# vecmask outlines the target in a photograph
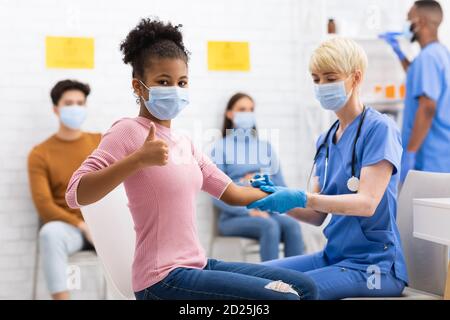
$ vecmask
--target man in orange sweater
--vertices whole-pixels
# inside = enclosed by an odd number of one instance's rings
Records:
[[[86,101],[91,89],[88,85],[72,80],[64,80],[57,83],[51,91],[54,113],[59,117],[59,128],[57,132],[41,143],[33,148],[29,155],[28,162],[28,169],[31,191],[33,200],[43,225],[39,234],[40,253],[43,260],[43,266],[48,288],[54,300],[69,299],[66,273],[68,256],[83,249],[93,248],[91,238],[80,211],[69,208],[65,200],[65,193],[70,179],[73,173],[99,144],[102,134],[82,132],[80,127],[86,118],[87,112]]]

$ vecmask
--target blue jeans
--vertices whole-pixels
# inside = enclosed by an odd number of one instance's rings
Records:
[[[405,284],[402,280],[397,279],[393,273],[385,274],[380,274],[379,287],[370,286],[369,282],[373,284],[371,275],[361,270],[345,268],[334,265],[327,265],[324,259],[315,254],[270,261],[263,264],[267,266],[284,268],[301,272],[310,277],[316,284],[318,288],[319,299],[324,300],[334,300],[347,298],[364,297],[396,297],[402,294]]]
[[[134,294],[138,300],[309,300],[316,299],[317,295],[316,286],[310,278],[299,272],[255,264],[241,263],[232,263],[209,259],[205,269],[178,268],[169,273],[163,280],[148,288]]]
[[[286,215],[276,214],[272,214],[270,218],[255,217],[247,216],[240,216],[223,219],[219,222],[219,229],[223,236],[235,236],[256,239],[260,241],[260,251],[261,261],[267,261],[279,258],[279,246],[280,242],[284,242],[284,249],[285,257],[295,256],[303,254],[304,246],[300,225],[294,218]]]

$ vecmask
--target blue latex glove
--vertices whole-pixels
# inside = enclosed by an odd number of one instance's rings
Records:
[[[260,187],[261,190],[267,193],[271,193],[270,195],[247,206],[248,209],[258,209],[262,211],[285,213],[295,208],[305,208],[307,201],[307,196],[304,191],[291,189],[284,187],[278,187],[265,185]]]
[[[401,49],[399,42],[397,38],[403,34],[404,33],[398,32],[385,32],[387,33],[380,34],[379,37],[380,38],[386,41],[392,48],[395,53],[401,61],[405,60],[406,56]]]
[[[251,184],[253,187],[258,188],[262,187],[263,186],[274,186],[274,184],[270,179],[268,175],[262,175],[264,176],[258,175],[256,175],[251,179],[254,180]]]
[[[401,183],[404,183],[409,171],[414,169],[415,168],[416,158],[416,154],[415,152],[411,152],[405,151],[402,156],[401,169],[400,179]]]

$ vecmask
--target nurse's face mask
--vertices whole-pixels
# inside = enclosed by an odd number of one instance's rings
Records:
[[[353,87],[347,94],[345,83],[350,79],[352,79],[352,75],[343,80],[331,83],[323,84],[315,84],[315,94],[316,98],[324,109],[327,110],[336,112],[343,108],[347,103],[351,96],[353,91]]]
[[[408,21],[405,22],[403,32],[403,37],[405,38],[412,43],[418,40],[418,37],[416,28],[416,24],[408,20]]]
[[[408,17],[406,22],[405,20],[403,31],[403,37],[412,43],[419,40],[421,31],[424,26],[426,25],[426,21],[424,21],[423,17],[420,15],[418,9],[413,6],[413,7],[408,14]]]
[[[150,113],[155,117],[160,120],[171,120],[177,117],[180,112],[189,104],[189,96],[187,88],[182,88],[177,86],[163,87],[147,87],[141,80],[137,80],[149,91],[149,99],[145,100],[142,96],[140,97],[144,102],[145,106]]]

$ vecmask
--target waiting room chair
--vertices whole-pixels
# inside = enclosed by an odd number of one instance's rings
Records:
[[[70,266],[76,266],[81,268],[86,267],[93,267],[98,268],[100,272],[100,276],[98,279],[98,283],[97,288],[99,288],[98,295],[101,299],[106,300],[108,291],[107,284],[99,258],[94,250],[83,250],[78,252],[77,252],[69,257],[68,264]]]
[[[225,248],[221,251],[225,253],[229,252],[234,254],[237,253],[238,255],[237,259],[240,261],[247,262],[249,261],[250,256],[257,255],[259,258],[260,248],[259,241],[255,239],[252,239],[240,237],[224,236],[220,233],[218,223],[219,225],[220,211],[216,206],[212,205],[212,223],[211,228],[212,232],[209,245],[208,257],[215,257],[220,258],[215,250],[219,245],[221,248]],[[280,253],[282,253],[284,249],[284,245],[280,243]],[[229,260],[229,258],[221,258],[224,259]]]
[[[101,200],[93,204],[81,208],[82,213],[86,223],[90,231],[96,248],[97,254],[102,264],[108,284],[108,286],[111,290],[112,298],[119,299],[134,300],[135,296],[132,289],[131,276],[132,265],[134,253],[135,237],[134,225],[127,205],[128,201],[123,185],[120,185],[114,190]]]
[[[448,247],[413,237],[413,199],[422,198],[446,198],[450,197],[450,174],[410,171],[399,195],[397,220],[408,270],[410,288],[433,294],[442,297],[444,294],[447,271],[448,259]]]

